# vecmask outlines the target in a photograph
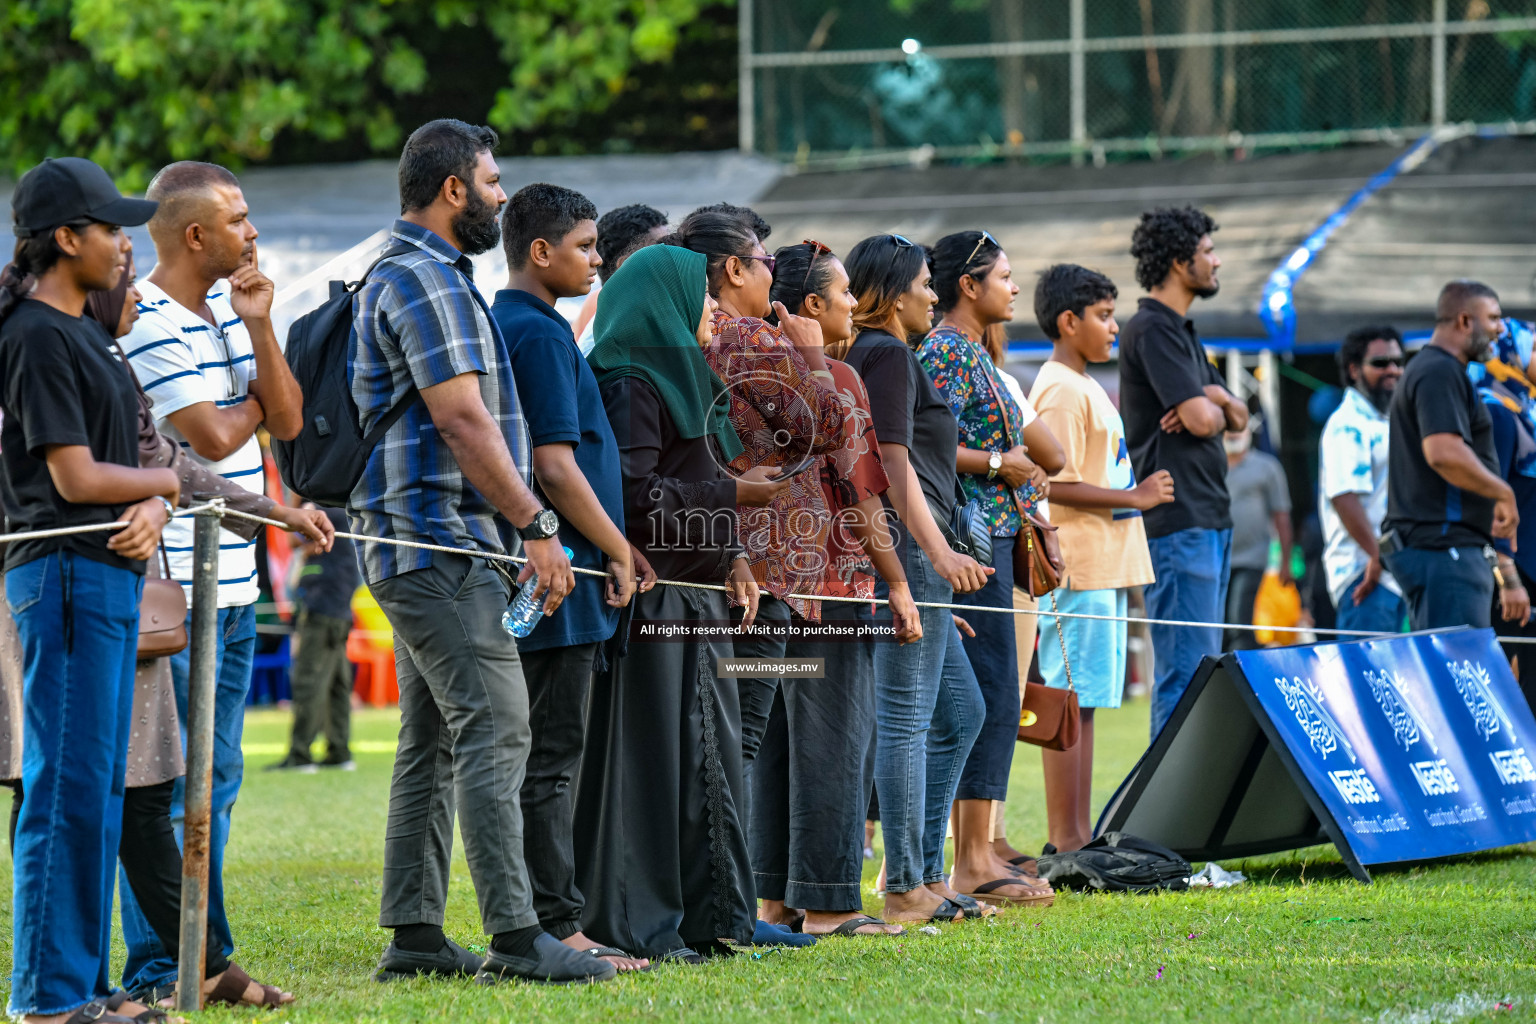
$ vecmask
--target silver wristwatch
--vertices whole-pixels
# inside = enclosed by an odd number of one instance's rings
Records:
[[[991,480],[995,479],[1002,465],[1002,453],[995,451],[989,452],[987,480]]]

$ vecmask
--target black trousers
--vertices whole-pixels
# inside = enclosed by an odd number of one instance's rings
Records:
[[[750,830],[753,817],[755,763],[777,701],[780,681],[776,676],[759,678],[742,677],[735,680],[740,706],[744,789],[738,803],[743,821]],[[764,591],[761,595],[758,614],[755,621],[758,631],[733,639],[733,653],[737,659],[781,659],[785,656],[793,611],[789,605]],[[744,609],[732,607],[732,622],[739,624],[744,614]]]
[[[119,857],[137,902],[164,949],[174,959],[179,953],[182,856],[170,820],[173,779],[153,786],[127,788],[124,795],[122,836]],[[213,929],[208,929],[205,977],[212,977],[223,972],[229,965]]]
[[[523,818],[525,859],[530,877],[534,906],[541,928],[562,940],[579,931],[584,900],[576,884],[573,835],[574,809],[573,782],[582,754],[596,643],[520,653],[529,699],[529,718],[532,742],[520,797]]]
[[[824,658],[825,678],[786,678],[781,681],[755,758],[750,836],[757,895],[806,910],[838,912],[860,909],[865,817],[873,787],[875,715],[874,641],[866,637],[824,637],[790,640],[785,656],[794,659]],[[846,627],[872,626],[875,620],[867,604],[824,602],[822,624]],[[791,622],[803,633],[816,628],[797,616]]]
[[[1506,656],[1518,658],[1518,683],[1529,705],[1536,711],[1536,644],[1509,644],[1504,646]],[[1492,621],[1496,634],[1502,637],[1536,637],[1536,614],[1525,624],[1506,622],[1502,617],[1498,594],[1496,590],[1493,603]],[[1521,581],[1529,593],[1536,595],[1536,580],[1522,570],[1518,570]]]
[[[1230,572],[1226,616],[1228,625],[1241,625],[1252,626],[1254,605],[1265,570],[1260,569],[1233,567]],[[1252,629],[1230,630],[1225,631],[1224,650],[1250,650],[1260,646]]]

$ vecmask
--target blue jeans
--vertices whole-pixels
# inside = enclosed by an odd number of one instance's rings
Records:
[[[256,638],[254,604],[219,609],[216,652],[217,678],[211,812],[208,928],[221,945],[225,958],[233,955],[234,945],[225,907],[222,869],[230,828],[230,818],[243,778],[242,738],[246,696],[250,685]],[[120,886],[123,932],[128,951],[122,986],[132,993],[171,983],[177,979],[178,963],[162,946],[136,902],[125,876]],[[185,746],[191,648],[171,658],[173,683]],[[176,780],[171,813],[178,843],[182,842],[184,779]]]
[[[1016,537],[994,536],[994,573],[981,591],[957,597],[954,602],[973,606],[1009,609],[1008,613],[979,611],[973,614],[959,613],[974,628],[975,638],[962,638],[963,650],[975,675],[985,703],[985,722],[970,753],[956,795],[958,799],[1006,801],[1020,715],[1019,658],[1013,600],[1014,583],[1012,565]]]
[[[888,892],[906,892],[942,877],[945,829],[959,777],[984,719],[985,705],[948,610],[921,608],[923,639],[907,646],[885,641],[875,642],[876,718],[875,782],[879,800]],[[949,602],[954,594],[914,544],[905,560],[912,597],[918,601]],[[876,589],[881,598],[889,596],[883,581]]]
[[[1384,561],[1403,590],[1408,607],[1411,627],[1415,631],[1465,626],[1490,627],[1495,581],[1479,547],[1463,546],[1444,550],[1406,548],[1385,556]]]
[[[1224,623],[1230,565],[1231,531],[1191,528],[1147,541],[1156,580],[1144,590],[1149,618]],[[1204,657],[1221,652],[1223,629],[1218,625],[1211,628],[1154,625],[1149,628],[1155,657],[1155,676],[1151,700],[1151,736],[1155,739],[1171,715]]]
[[[25,795],[15,833],[13,859],[13,960],[10,1014],[63,1014],[109,994],[112,910],[132,703],[141,576],[70,553],[56,552],[13,569],[5,574],[6,597],[19,630],[24,664],[24,746],[22,776]]]
[[[1355,630],[1385,633],[1396,633],[1401,631],[1406,609],[1403,598],[1379,584],[1358,605],[1353,598],[1353,592],[1363,578],[1363,572],[1348,583],[1336,607],[1336,628],[1343,630]],[[1340,637],[1339,640],[1361,639],[1357,637]]]

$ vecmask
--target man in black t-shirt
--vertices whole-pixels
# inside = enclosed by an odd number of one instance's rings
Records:
[[[1151,618],[1223,623],[1230,561],[1231,524],[1222,433],[1247,428],[1247,407],[1227,391],[1205,353],[1187,313],[1195,299],[1215,296],[1219,287],[1212,235],[1217,224],[1200,209],[1155,209],[1144,214],[1131,239],[1137,280],[1149,293],[1120,333],[1120,400],[1130,458],[1138,481],[1162,469],[1171,473],[1177,489],[1175,501],[1143,513],[1156,580],[1144,593]],[[1157,670],[1152,692],[1151,731],[1154,738],[1166,722],[1205,654],[1220,653],[1222,629],[1154,626],[1150,628]]]
[[[1489,625],[1495,581],[1489,561],[1492,537],[1513,539],[1519,519],[1511,486],[1501,478],[1490,416],[1465,372],[1470,361],[1486,362],[1503,325],[1498,295],[1484,283],[1455,280],[1443,288],[1437,304],[1435,331],[1428,345],[1408,364],[1391,405],[1387,512],[1382,547],[1385,562],[1404,591],[1413,630]]]

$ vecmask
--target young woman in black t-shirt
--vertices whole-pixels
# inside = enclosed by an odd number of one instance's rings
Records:
[[[955,417],[922,368],[908,342],[929,330],[935,298],[925,251],[900,235],[885,235],[863,240],[850,252],[847,267],[857,304],[854,322],[859,334],[842,359],[860,373],[867,387],[876,435],[890,484],[886,497],[913,600],[942,603],[982,588],[992,571],[948,546],[935,520],[953,505],[956,483],[955,455],[958,433]],[[963,651],[955,620],[942,609],[922,608],[923,638],[915,644],[876,643],[876,780],[886,854],[886,898],[883,916],[890,923],[951,920],[993,912],[950,888],[943,875],[944,837],[956,783],[983,721],[985,709],[978,684]]]
[[[15,904],[11,1012],[39,1022],[152,1020],[162,1015],[112,994],[108,981],[111,917],[144,566],[180,492],[173,470],[138,468],[136,389],[113,355],[107,331],[82,315],[87,295],[114,287],[124,269],[128,247],[121,228],[83,216],[88,209],[111,209],[143,223],[155,206],[119,198],[98,167],[74,160],[51,162],[23,177],[13,200],[18,238],[15,261],[0,277],[0,405],[4,412],[0,483],[11,532],[124,523],[124,528],[12,542],[5,549],[5,594],[20,633],[25,667],[23,780],[26,793],[17,827],[13,874]],[[72,206],[61,190],[76,185],[77,209],[54,225],[42,219]]]

